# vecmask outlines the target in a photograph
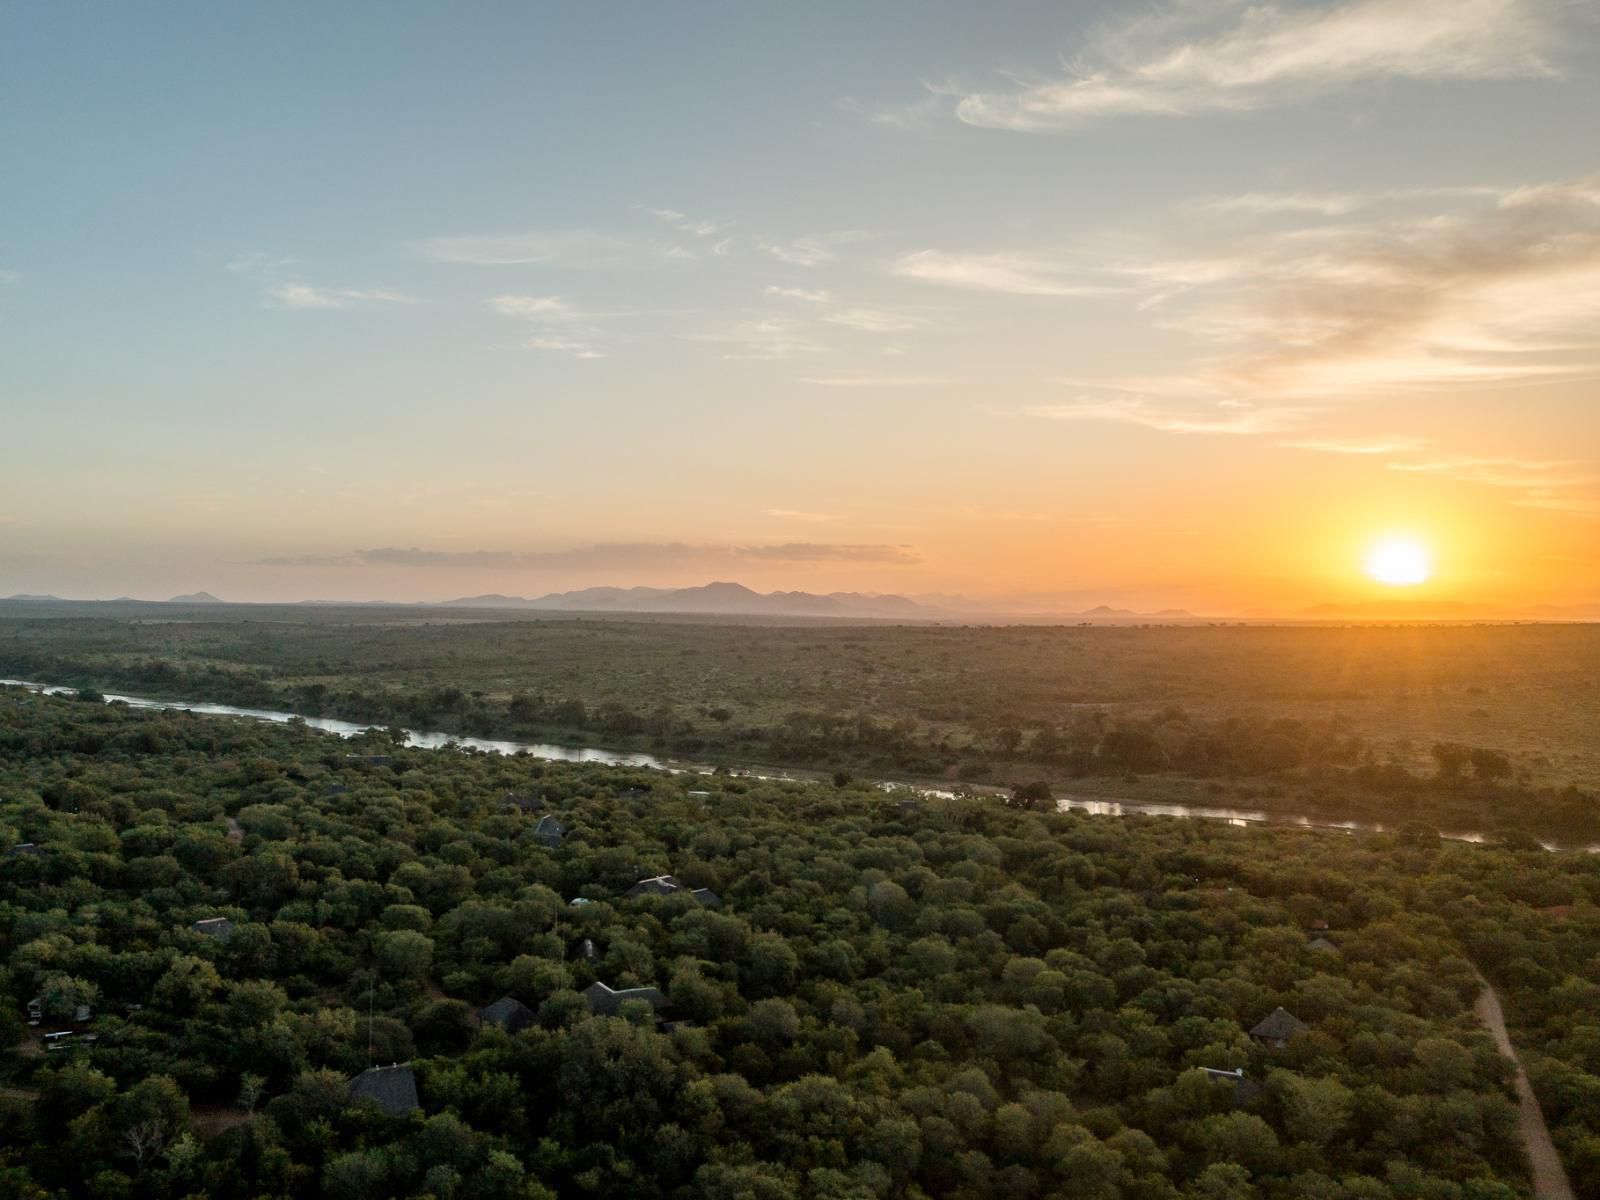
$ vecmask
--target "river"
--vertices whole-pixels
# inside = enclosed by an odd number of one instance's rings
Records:
[[[1378,822],[1341,821],[1304,815],[1217,806],[1138,801],[1102,796],[1072,794],[1057,796],[1057,809],[1111,817],[1137,815],[1221,821],[1238,826],[1268,825],[1360,833],[1386,833],[1393,829]],[[643,753],[510,740],[476,738],[437,732],[403,730],[407,747],[439,749],[451,746],[487,753],[509,755],[523,754],[543,760],[631,767],[678,773],[710,774],[717,769],[711,765],[665,759]],[[232,717],[282,723],[298,718],[311,728],[350,738],[374,727],[369,724],[213,703],[164,700],[102,692],[108,702],[119,702],[134,708],[189,711],[198,715]],[[767,768],[731,769],[730,774],[762,780],[793,781],[822,779],[818,773]],[[884,790],[905,790],[952,799],[956,792],[930,785],[885,779],[876,781]],[[0,686],[11,686],[49,695],[75,695],[79,689],[14,679],[0,679]],[[1489,836],[1479,831],[1442,832],[1445,839],[1484,844]],[[1600,844],[1579,847],[1586,852],[1600,853]],[[1564,849],[1554,843],[1540,842],[1548,850]]]

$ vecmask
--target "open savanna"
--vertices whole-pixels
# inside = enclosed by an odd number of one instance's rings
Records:
[[[680,618],[541,616],[431,609],[111,605],[13,606],[0,613],[0,674],[182,699],[218,701],[478,735],[584,742],[736,764],[758,763],[1004,784],[1047,778],[1065,790],[1172,799],[1312,800],[1316,810],[1405,819],[1419,813],[1375,799],[1333,803],[1328,794],[1406,784],[1400,774],[1455,786],[1429,799],[1465,816],[1475,788],[1594,789],[1600,780],[1600,627],[1585,625],[1389,625],[950,626]],[[1442,782],[1434,748],[1443,742],[1503,756],[1506,763]]]

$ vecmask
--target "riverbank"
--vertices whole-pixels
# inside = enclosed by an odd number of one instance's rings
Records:
[[[720,772],[756,779],[820,782],[830,778],[828,771],[705,763],[669,759],[643,753],[510,740],[463,737],[439,732],[402,729],[403,746],[422,749],[461,748],[489,754],[525,755],[550,761],[597,764],[681,773],[711,774]],[[1143,800],[1107,795],[1069,793],[1054,796],[1057,809],[1111,817],[1141,816],[1220,821],[1239,826],[1272,826],[1355,833],[1386,834],[1400,830],[1379,822],[1334,819],[1315,814]],[[181,710],[205,716],[255,720],[284,724],[294,721],[347,738],[365,734],[374,727],[332,718],[310,717],[283,711],[101,692],[106,702],[153,710]],[[952,798],[959,794],[1007,796],[1009,791],[989,785],[953,787],[941,781],[860,777],[878,787]],[[0,686],[53,695],[79,695],[79,688],[15,679],[0,679]],[[1480,844],[1493,839],[1486,830],[1439,831],[1444,839]],[[1541,841],[1544,850],[1600,853],[1600,844],[1570,846]]]

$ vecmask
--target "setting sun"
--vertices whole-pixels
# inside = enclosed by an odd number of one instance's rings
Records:
[[[1380,540],[1369,549],[1363,565],[1364,572],[1375,581],[1390,586],[1409,586],[1424,583],[1433,572],[1429,553],[1421,544],[1409,538],[1392,537]]]

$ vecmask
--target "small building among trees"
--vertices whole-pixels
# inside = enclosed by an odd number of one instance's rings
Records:
[[[551,849],[559,849],[563,842],[566,829],[554,816],[547,814],[542,816],[528,835],[542,846]]]
[[[410,1063],[399,1063],[384,1067],[371,1067],[352,1079],[349,1092],[352,1101],[368,1100],[390,1116],[404,1116],[420,1108],[414,1072]]]
[[[1272,1049],[1283,1049],[1296,1037],[1309,1031],[1307,1025],[1279,1006],[1249,1031],[1249,1036],[1258,1043]]]
[[[624,898],[630,899],[648,895],[663,896],[686,893],[694,897],[701,904],[708,907],[720,907],[722,903],[721,897],[708,888],[688,888],[673,875],[662,875],[641,880],[633,886],[624,894]]]
[[[597,981],[584,990],[582,994],[591,1012],[596,1015],[607,1016],[617,1015],[623,1004],[629,1001],[645,1001],[657,1012],[669,1004],[667,996],[655,987],[645,987],[617,990]]]
[[[477,1018],[480,1026],[495,1026],[509,1033],[515,1033],[535,1023],[536,1017],[532,1009],[513,997],[505,996],[478,1011]]]
[[[233,934],[235,927],[234,923],[227,917],[213,917],[197,920],[189,926],[192,932],[224,941],[228,940]]]

